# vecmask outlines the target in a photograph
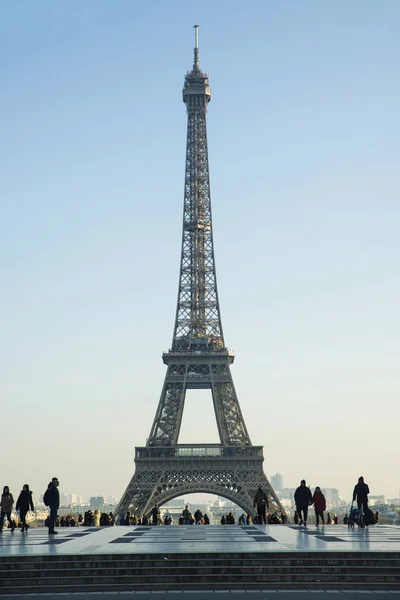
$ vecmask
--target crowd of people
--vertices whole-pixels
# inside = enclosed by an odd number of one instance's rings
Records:
[[[156,502],[152,510],[149,518],[145,515],[137,516],[128,511],[126,515],[121,518],[119,524],[122,525],[163,525],[170,526],[174,524],[174,519],[168,512],[162,516],[159,506]],[[190,511],[187,504],[178,519],[178,525],[209,525],[210,523],[208,515],[202,513],[198,508],[193,515]]]
[[[43,502],[49,509],[49,514],[45,522],[50,534],[56,534],[55,526],[64,527],[73,527],[77,525],[92,526],[98,527],[115,525],[115,518],[113,513],[103,513],[97,509],[93,511],[89,510],[76,518],[72,515],[58,516],[60,498],[58,489],[59,483],[58,478],[54,477],[48,485],[43,497]],[[294,515],[294,523],[306,527],[309,507],[314,506],[316,525],[338,524],[339,520],[336,514],[332,517],[328,511],[325,519],[326,504],[326,498],[318,485],[312,493],[303,478],[295,491],[294,498],[296,509]],[[14,505],[14,498],[8,486],[4,486],[0,501],[0,533],[2,532],[6,517],[12,533],[18,525],[22,533],[27,531],[29,527],[26,520],[29,510],[34,511],[34,506],[31,491],[28,484],[24,484],[17,500],[15,508],[19,513],[19,524],[11,517]],[[238,520],[238,525],[261,524],[286,524],[287,518],[284,512],[267,513],[269,506],[269,500],[267,492],[260,483],[253,501],[253,507],[258,511],[253,520],[250,514],[242,513]],[[158,503],[155,504],[149,518],[144,514],[139,517],[129,511],[119,521],[119,525],[174,525],[173,517],[167,513],[162,517]],[[379,516],[368,508],[368,501],[369,487],[360,476],[353,492],[353,502],[356,502],[363,526],[376,522]],[[178,525],[210,525],[209,515],[203,513],[198,509],[192,515],[187,504],[178,519]],[[234,514],[230,512],[221,517],[220,524],[235,525],[236,521]],[[350,509],[350,514],[345,514],[344,523],[354,525],[354,512]]]
[[[115,518],[112,512],[107,514],[96,509],[95,511],[90,510],[86,511],[83,516],[79,513],[77,517],[73,514],[70,514],[61,516],[57,515],[55,522],[55,527],[72,527],[81,525],[86,526],[102,527],[103,526],[113,526],[115,523]],[[45,522],[45,526],[49,526],[49,518],[48,516]]]

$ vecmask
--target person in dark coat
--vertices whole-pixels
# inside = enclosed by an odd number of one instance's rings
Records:
[[[255,507],[257,507],[257,514],[259,518],[261,524],[267,524],[266,514],[266,510],[269,506],[268,497],[266,492],[262,489],[262,485],[260,484],[254,498],[253,505]]]
[[[203,517],[204,519],[204,523],[205,525],[209,525],[210,523],[208,515],[205,513]]]
[[[235,518],[232,512],[229,512],[229,513],[226,518],[226,524],[234,525],[235,523]]]
[[[8,486],[4,486],[0,501],[0,533],[2,532],[4,521],[5,516],[7,516],[8,521],[11,526],[11,532],[13,532],[15,528],[15,525],[11,517],[14,501],[13,495],[11,494]]]
[[[303,525],[307,526],[308,507],[312,502],[312,496],[310,488],[306,486],[306,482],[303,478],[300,485],[296,490],[294,496],[296,507],[297,512],[300,520],[298,525]]]
[[[159,508],[157,503],[156,503],[153,508],[151,513],[152,515],[152,524],[154,525],[158,525],[161,517]]]
[[[60,497],[58,488],[59,484],[59,481],[57,477],[53,477],[47,488],[46,493],[47,506],[49,506],[50,510],[49,529],[48,534],[55,534],[59,533],[55,530],[55,524],[56,522],[58,509],[60,505]]]
[[[354,488],[353,493],[353,502],[357,500],[357,505],[360,510],[362,508],[364,519],[368,512],[368,495],[370,492],[368,485],[364,482],[364,478],[362,476],[358,478],[358,482]]]
[[[312,499],[312,503],[314,504],[314,508],[316,517],[316,525],[319,526],[319,518],[321,518],[322,525],[324,525],[324,514],[323,514],[326,509],[326,502],[324,494],[321,491],[320,487],[316,486]]]
[[[197,509],[194,514],[195,521],[196,525],[200,525],[201,524],[201,520],[203,516],[202,512],[199,510],[201,509]]]
[[[29,490],[29,484],[24,484],[23,488],[18,497],[16,505],[16,510],[19,510],[20,514],[20,519],[22,523],[21,533],[28,530],[28,526],[26,522],[26,516],[29,510],[34,511],[34,507],[32,497],[32,491]]]
[[[186,505],[185,508],[182,513],[184,523],[183,521],[184,526],[185,525],[189,524],[190,515],[190,511],[188,509],[188,505]]]

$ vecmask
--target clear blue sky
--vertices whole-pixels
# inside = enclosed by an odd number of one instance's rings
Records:
[[[144,445],[154,417],[165,372],[160,353],[170,346],[177,293],[183,192],[186,116],[181,94],[184,75],[192,65],[193,23],[200,23],[200,66],[209,73],[212,92],[208,123],[217,272],[226,344],[237,352],[233,375],[252,442],[265,446],[267,475],[280,471],[290,487],[304,477],[313,485],[336,487],[347,497],[357,477],[363,473],[373,492],[396,496],[400,487],[398,430],[400,393],[399,370],[399,280],[400,46],[399,35],[400,3],[396,0],[273,0],[184,2],[109,0],[1,0],[0,5],[0,192],[1,214],[0,258],[2,482],[17,491],[26,480],[38,494],[53,475],[60,477],[62,491],[121,495],[133,472],[133,446]],[[181,441],[216,442],[216,429],[209,392],[189,394]]]

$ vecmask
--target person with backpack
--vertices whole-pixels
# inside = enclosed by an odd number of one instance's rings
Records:
[[[55,523],[57,518],[57,514],[60,503],[60,497],[58,488],[59,484],[59,481],[57,477],[53,477],[43,497],[44,504],[50,508],[49,525],[49,535],[55,534],[59,533],[55,529]]]
[[[300,485],[296,490],[294,496],[295,503],[297,512],[299,516],[299,526],[303,525],[307,526],[308,507],[312,502],[312,496],[310,488],[306,486],[306,482],[303,478]]]
[[[15,523],[11,518],[11,514],[14,502],[13,496],[10,492],[8,486],[4,486],[3,491],[0,502],[0,534],[3,529],[4,519],[6,515],[8,521],[11,526],[11,532],[13,532],[15,528]]]
[[[20,518],[22,525],[21,532],[28,531],[28,526],[26,522],[26,516],[29,510],[34,511],[34,507],[32,497],[32,491],[29,490],[29,484],[24,484],[23,488],[18,497],[16,505],[16,510],[20,512]]]
[[[319,526],[319,518],[321,518],[322,525],[324,525],[324,514],[323,514],[326,509],[326,502],[324,494],[321,491],[320,487],[316,486],[312,499],[312,503],[314,504],[314,507],[316,519],[316,525]]]

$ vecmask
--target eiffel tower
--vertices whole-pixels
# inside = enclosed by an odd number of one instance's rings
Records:
[[[199,63],[198,28],[196,24],[193,69],[186,74],[183,90],[183,101],[186,105],[188,115],[181,261],[179,287],[175,324],[171,349],[163,355],[163,361],[168,367],[156,414],[146,446],[135,448],[135,472],[115,512],[120,517],[129,510],[138,515],[148,514],[155,503],[161,505],[178,496],[193,493],[210,493],[225,497],[240,506],[246,514],[254,514],[253,499],[260,483],[269,495],[273,510],[284,511],[263,470],[263,447],[252,445],[240,408],[230,369],[235,355],[225,347],[217,288],[213,241],[206,122],[207,106],[211,98],[208,76],[201,71]],[[210,389],[221,444],[178,444],[187,389]]]

